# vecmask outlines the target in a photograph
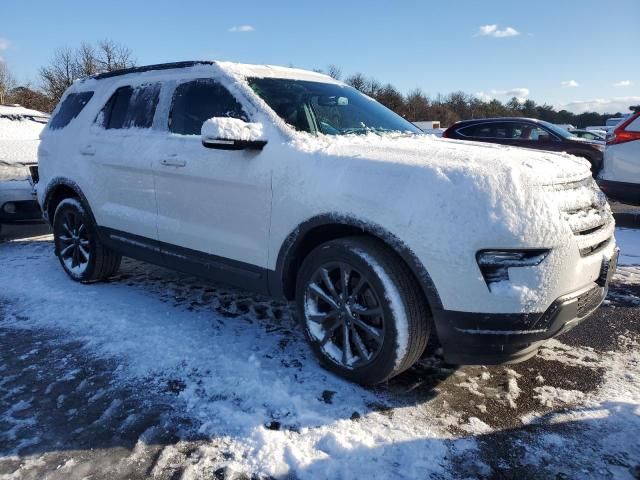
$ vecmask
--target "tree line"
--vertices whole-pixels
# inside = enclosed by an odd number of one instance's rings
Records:
[[[504,103],[496,99],[484,100],[462,91],[457,91],[444,95],[438,94],[434,97],[430,97],[418,88],[404,95],[389,83],[384,84],[373,78],[360,73],[355,73],[344,78],[344,82],[373,98],[410,121],[418,121],[439,120],[443,126],[448,126],[460,120],[475,118],[498,117],[528,117],[547,121],[556,124],[569,124],[580,127],[605,125],[606,119],[622,115],[622,111],[601,114],[594,112],[577,114],[563,109],[558,111],[552,105],[538,104],[530,98],[522,101],[515,97]],[[327,74],[332,77],[339,80],[343,79],[341,68],[331,64],[326,70],[318,69],[316,71]],[[631,111],[640,111],[640,106],[630,106]]]
[[[507,116],[524,116],[548,121],[557,124],[571,124],[578,127],[593,125],[604,125],[607,118],[619,116],[621,111],[602,114],[594,112],[575,114],[566,110],[557,110],[549,104],[539,104],[529,99],[522,101],[515,97],[504,103],[497,99],[483,100],[474,95],[459,91],[444,95],[440,94],[431,97],[418,88],[404,95],[390,83],[383,83],[359,72],[344,77],[345,82],[391,109],[410,121],[439,120],[443,126],[448,126],[461,119]],[[96,74],[136,66],[136,61],[131,50],[127,47],[111,40],[105,39],[94,44],[82,43],[78,48],[63,48],[56,50],[49,64],[39,68],[39,85],[18,85],[5,63],[0,60],[0,104],[18,104],[41,111],[52,112],[64,92],[75,80]],[[337,79],[343,79],[342,70],[334,65],[329,65],[323,72]],[[640,106],[630,106],[631,110],[640,110]]]

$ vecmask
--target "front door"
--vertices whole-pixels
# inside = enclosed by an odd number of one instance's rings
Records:
[[[251,288],[261,289],[259,284],[266,282],[265,271],[267,264],[269,231],[271,208],[271,165],[269,161],[269,145],[262,151],[235,151],[210,149],[202,145],[200,136],[202,124],[211,117],[231,117],[249,120],[241,106],[225,87],[211,78],[186,81],[178,85],[174,91],[168,116],[168,134],[162,150],[154,161],[155,180],[158,209],[158,235],[165,260],[169,266],[205,275],[234,284],[246,284]]]

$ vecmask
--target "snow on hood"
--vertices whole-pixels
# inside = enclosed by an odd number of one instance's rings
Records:
[[[589,163],[585,160],[565,153],[558,153],[483,143],[443,139],[428,135],[379,134],[337,136],[297,134],[293,142],[295,147],[306,152],[352,157],[410,165],[420,169],[428,169],[453,181],[456,177],[467,176],[471,178],[488,177],[518,177],[519,182],[529,185],[547,185],[577,181],[586,178],[591,175]]]

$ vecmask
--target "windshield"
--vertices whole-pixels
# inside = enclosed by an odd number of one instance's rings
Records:
[[[551,123],[544,121],[540,121],[540,123],[553,132],[562,138],[576,138],[576,136],[566,130]]]
[[[422,133],[418,128],[392,111],[353,88],[336,84],[287,79],[265,78],[250,78],[248,82],[252,89],[288,124],[299,131],[332,135],[395,132]]]

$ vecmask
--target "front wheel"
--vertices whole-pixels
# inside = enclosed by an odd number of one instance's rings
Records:
[[[349,237],[328,242],[314,249],[304,261],[297,278],[296,299],[298,315],[306,336],[314,352],[326,367],[345,378],[363,384],[375,384],[385,381],[410,367],[423,354],[429,335],[429,311],[423,296],[408,268],[396,254],[378,240],[366,237]]]
[[[120,265],[121,256],[104,246],[98,237],[96,229],[90,217],[80,202],[74,198],[69,198],[62,201],[57,207],[54,215],[53,228],[55,251],[64,270],[73,280],[81,282],[90,282],[102,280],[116,273]]]

